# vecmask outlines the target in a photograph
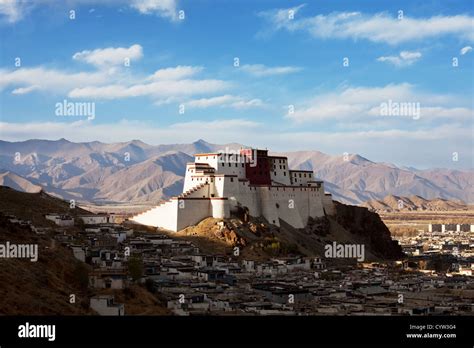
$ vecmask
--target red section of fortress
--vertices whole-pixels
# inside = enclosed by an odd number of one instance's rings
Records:
[[[271,185],[270,168],[270,160],[268,154],[268,150],[263,150],[241,149],[239,153],[246,156],[247,160],[245,164],[246,177],[251,185]]]

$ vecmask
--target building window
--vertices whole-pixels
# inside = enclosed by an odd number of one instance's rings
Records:
[[[232,183],[234,181],[232,177],[231,176],[230,180]]]
[[[228,166],[231,167],[231,163],[229,161]]]
[[[283,175],[286,176],[286,172],[283,172]]]
[[[235,167],[238,167],[238,163],[235,163]]]
[[[277,174],[275,170],[274,175],[275,177]]]
[[[242,169],[244,167],[244,163],[242,163]]]

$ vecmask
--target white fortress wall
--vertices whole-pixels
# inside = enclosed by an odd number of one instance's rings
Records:
[[[272,181],[274,181],[279,184],[285,185],[289,185],[291,184],[290,175],[286,158],[282,158],[274,157],[276,158],[271,158],[270,169],[270,177]]]
[[[230,217],[230,212],[228,199],[224,198],[211,198],[210,200],[212,212],[212,217],[219,219],[228,218]]]
[[[239,178],[244,178],[246,177],[246,173],[245,164],[242,160],[237,160],[237,162],[234,158],[233,160],[227,162],[223,162],[219,161],[216,170],[219,174],[235,175]],[[223,158],[226,159],[226,157]]]
[[[210,199],[206,198],[171,198],[177,202],[177,230],[178,231],[192,225],[195,225],[204,219],[208,217],[212,216],[212,211],[211,206]]]
[[[164,228],[165,229],[173,231],[177,231],[178,211],[178,200],[171,200],[166,202],[143,213],[137,215],[132,218],[132,220],[138,223],[145,225]]]
[[[238,185],[238,191],[235,195],[238,201],[242,207],[247,207],[251,216],[258,216],[262,215],[261,205],[261,201],[258,192],[258,188],[255,186],[250,186],[248,181],[240,181]]]
[[[280,218],[296,228],[305,228],[309,217],[320,217],[324,215],[322,200],[322,190],[315,187],[274,187],[269,188],[267,187],[260,187],[262,203],[262,214],[269,222],[279,226],[278,219]]]
[[[214,189],[212,193],[216,196],[214,197],[224,197],[224,190],[225,176],[223,175],[216,175],[214,179]]]
[[[311,172],[307,171],[292,170],[290,171],[291,181],[293,185],[301,186],[305,186],[310,182],[314,180],[313,176],[315,175]]]
[[[185,198],[198,198],[196,197],[203,198],[208,198],[209,196],[210,188],[211,184],[210,183],[210,179],[208,179],[208,183],[205,182],[207,181],[197,181],[199,184],[188,191],[189,193],[185,194]]]
[[[335,208],[334,203],[332,199],[332,195],[330,194],[325,194],[322,200],[323,204],[326,214],[330,215],[334,215],[335,213]]]
[[[198,163],[206,163],[210,165],[212,167],[216,169],[217,169],[218,157],[220,156],[216,153],[212,154],[201,154],[195,155],[195,162]]]

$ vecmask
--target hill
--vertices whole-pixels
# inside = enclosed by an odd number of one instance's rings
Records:
[[[58,243],[54,243],[50,235],[38,235],[31,231],[29,227],[10,223],[4,215],[0,214],[0,244],[4,244],[8,241],[17,244],[38,244],[38,262],[31,262],[27,259],[0,259],[0,277],[1,281],[0,292],[0,312],[4,315],[73,315],[90,314],[87,298],[87,275],[88,269],[86,265],[75,259],[70,250]],[[76,294],[76,304],[70,304],[68,298],[72,294]]]
[[[114,294],[116,301],[125,305],[127,315],[163,314],[169,314],[168,310],[163,306],[161,301],[142,286],[134,285],[123,290],[92,290],[88,288],[88,274],[90,270],[90,266],[76,259],[68,247],[56,241],[53,237],[57,232],[53,223],[42,216],[46,213],[53,212],[67,213],[72,216],[89,212],[80,208],[70,209],[68,203],[43,192],[35,193],[18,192],[8,187],[0,187],[0,244],[38,244],[38,262],[32,262],[28,259],[12,258],[0,258],[0,314],[5,315],[96,315],[95,311],[89,310],[89,298],[97,294]],[[29,226],[10,222],[6,214],[12,214],[19,218],[32,221],[34,226],[49,226],[52,230],[40,235],[34,233]],[[77,234],[77,227],[70,227],[66,233]],[[76,304],[69,303],[69,297],[73,293],[76,297]]]
[[[467,210],[468,206],[462,201],[453,201],[439,198],[430,200],[425,199],[419,196],[413,195],[409,197],[391,195],[387,195],[383,200],[371,200],[362,204],[363,207],[366,207],[372,211],[379,212],[411,211],[444,211]]]
[[[242,216],[236,215],[229,219],[222,220],[211,218],[205,219],[195,226],[191,226],[173,235],[191,241],[204,252],[218,254],[231,253],[236,246],[241,248],[241,258],[267,260],[273,257],[286,257],[290,255],[323,256],[325,245],[335,242],[349,244],[361,244],[365,246],[366,260],[374,261],[400,259],[404,256],[401,247],[391,239],[390,232],[376,213],[371,212],[366,208],[347,205],[336,203],[336,215],[311,220],[305,229],[296,229],[280,219],[280,227],[270,224],[263,218],[252,218],[246,223]]]
[[[68,214],[74,216],[82,214],[88,214],[89,212],[77,206],[73,209],[70,208],[70,203],[50,195],[42,191],[35,193],[28,193],[17,191],[9,187],[0,186],[0,211],[6,215],[11,214],[24,220],[29,220],[36,226],[54,226],[54,223],[44,218],[45,214],[53,212],[57,213]]]

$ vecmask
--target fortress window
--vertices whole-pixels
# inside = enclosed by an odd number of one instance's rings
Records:
[[[231,167],[231,163],[229,161],[228,166]]]
[[[234,181],[232,177],[231,176],[230,180],[232,183]]]
[[[235,163],[235,167],[238,167],[238,163]]]
[[[277,174],[275,170],[274,172],[274,176],[278,175]]]
[[[244,163],[242,163],[242,169],[244,167]]]
[[[276,208],[278,209],[279,208],[279,204],[277,202],[276,204]]]
[[[286,172],[283,172],[283,175],[286,176]]]

